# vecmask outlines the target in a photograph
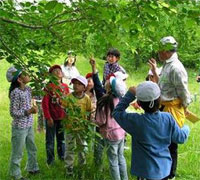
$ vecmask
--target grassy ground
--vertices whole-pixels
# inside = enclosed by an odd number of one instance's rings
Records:
[[[8,168],[9,170],[9,161],[11,149],[11,144],[10,140],[11,134],[11,118],[9,114],[9,105],[8,92],[9,84],[6,80],[5,75],[6,71],[10,65],[4,61],[0,61],[1,74],[0,79],[1,84],[0,87],[0,153],[0,180],[5,180],[9,179]],[[188,123],[191,129],[191,133],[189,139],[187,143],[179,146],[178,177],[175,179],[180,180],[200,180],[200,175],[199,171],[200,167],[200,146],[199,139],[200,123],[193,124],[187,121],[186,122],[187,125]],[[46,165],[46,157],[45,148],[44,133],[38,133],[36,130],[37,123],[35,119],[34,129],[35,131],[35,140],[38,150],[38,160],[41,172],[41,173],[36,176],[29,178],[35,180],[59,180],[64,179],[64,163],[57,160],[56,161],[54,166],[49,169]],[[95,172],[96,168],[92,162],[92,151],[89,151],[89,164],[87,167],[87,174],[85,179],[90,180],[108,180],[110,179],[108,166],[106,156],[104,162],[105,167],[103,172]],[[200,109],[199,84],[196,83],[195,78],[196,74],[193,70],[189,70],[189,88],[192,94],[198,93],[197,100],[190,105],[190,110],[200,116]],[[127,81],[129,87],[131,85],[136,85],[140,82],[144,80],[148,67],[144,65],[138,71],[134,71],[129,72],[129,77]],[[77,67],[83,75],[91,71],[87,60],[79,59],[77,63]],[[130,169],[131,151],[126,149],[125,154],[128,166],[128,173]],[[24,169],[27,157],[24,151],[24,156],[22,162],[21,167],[23,175],[27,175]],[[98,69],[101,70],[103,65],[104,61],[98,59]],[[134,180],[136,178],[131,176],[129,172],[129,174],[130,179]],[[64,60],[56,60],[56,63],[60,63]],[[128,144],[130,148],[130,137],[128,137]],[[78,177],[74,177],[70,179],[78,179]]]

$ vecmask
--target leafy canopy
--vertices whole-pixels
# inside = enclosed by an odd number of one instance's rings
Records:
[[[200,5],[198,2],[189,0],[182,1],[164,0],[153,1],[149,0],[91,0],[85,0],[71,1],[67,4],[56,1],[43,1],[25,2],[17,3],[11,0],[0,1],[0,59],[6,58],[7,61],[28,71],[33,76],[33,86],[41,89],[44,83],[41,83],[46,76],[47,66],[55,59],[66,53],[68,50],[72,50],[87,57],[93,56],[102,58],[108,48],[115,47],[119,49],[122,54],[122,58],[127,67],[138,67],[141,61],[145,61],[152,56],[154,56],[158,48],[158,43],[161,37],[171,35],[179,42],[179,54],[183,62],[188,66],[193,66],[198,65],[199,55],[199,50],[200,30],[199,26],[200,20]]]

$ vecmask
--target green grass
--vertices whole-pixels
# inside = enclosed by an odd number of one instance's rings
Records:
[[[10,179],[8,171],[9,169],[9,162],[11,150],[11,118],[9,114],[9,105],[8,92],[9,84],[6,80],[6,71],[10,65],[5,61],[0,61],[1,72],[0,81],[1,82],[0,89],[0,156],[0,180],[5,180]],[[200,180],[200,175],[199,171],[200,167],[200,143],[199,141],[200,123],[193,124],[187,121],[185,122],[191,127],[191,133],[189,139],[187,143],[179,146],[178,176],[176,179],[179,180]],[[29,178],[35,180],[60,180],[64,179],[64,171],[65,173],[64,163],[56,159],[55,165],[49,169],[46,165],[45,138],[44,133],[37,133],[36,128],[37,124],[35,116],[34,131],[35,129],[35,140],[37,147],[38,151],[37,155],[41,173],[36,176]],[[96,172],[96,168],[93,164],[93,154],[91,150],[88,153],[88,159],[87,174],[85,179],[90,180],[110,180],[108,164],[105,156],[104,158],[104,165],[105,167],[103,172]],[[189,88],[192,94],[198,93],[197,100],[191,104],[189,109],[193,112],[200,116],[200,94],[199,92],[200,88],[200,84],[196,83],[195,79],[196,75],[195,71],[189,69]],[[135,85],[144,80],[148,71],[148,65],[144,65],[136,71],[135,70],[129,71],[129,77],[127,81],[128,86]],[[84,59],[79,57],[77,62],[77,66],[81,73],[84,75],[89,72],[91,72],[88,61]],[[134,180],[135,178],[130,175],[131,150],[126,150],[125,155],[128,166],[128,171],[130,179]],[[27,175],[24,169],[26,161],[26,151],[24,151],[24,156],[21,164],[22,174],[26,176]],[[102,74],[102,69],[104,61],[100,60],[97,60],[97,67],[100,72],[100,77]],[[56,63],[59,64],[64,61],[61,59],[56,61]],[[128,135],[128,144],[130,148],[130,138]],[[79,177],[74,177],[73,180]]]

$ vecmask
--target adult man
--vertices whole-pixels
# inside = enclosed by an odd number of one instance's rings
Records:
[[[164,63],[161,73],[160,78],[156,72],[156,62],[153,58],[149,60],[149,64],[161,90],[161,98],[162,110],[171,113],[180,127],[182,127],[184,123],[185,117],[186,112],[187,114],[187,107],[191,101],[190,94],[188,90],[188,76],[186,71],[183,65],[179,60],[176,51],[178,43],[176,41],[172,36],[168,36],[161,39],[160,41],[159,52],[158,51],[159,60]],[[172,159],[172,165],[170,174],[168,178],[170,179],[174,178],[176,174],[177,160],[177,153],[178,147],[176,143],[172,143],[169,147],[170,152]]]

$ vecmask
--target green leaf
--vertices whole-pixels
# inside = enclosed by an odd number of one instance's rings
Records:
[[[32,4],[33,3],[27,2],[25,4],[26,7],[30,7]]]
[[[0,52],[0,56],[4,56],[4,54],[1,50]]]
[[[8,0],[8,2],[12,7],[13,5],[13,0]]]
[[[55,8],[55,6],[59,3],[56,1],[51,1],[47,3],[45,7],[46,10],[51,10]]]
[[[159,1],[159,4],[164,7],[167,8],[171,7],[169,5],[169,4],[166,3],[162,1]]]
[[[170,11],[174,13],[177,13],[177,10],[173,8],[171,8]]]
[[[5,59],[10,63],[14,62],[14,57],[10,55],[11,56],[9,56]]]
[[[186,22],[186,26],[191,28],[196,25],[196,22],[192,19],[187,19]]]
[[[169,2],[171,6],[176,6],[177,4],[177,2],[173,0],[170,0]]]
[[[35,6],[31,6],[31,11],[33,11],[34,12],[37,8]]]
[[[38,9],[40,13],[44,13],[44,8],[40,5],[39,4]]]
[[[59,3],[57,3],[57,5],[55,7],[55,12],[57,13],[61,13],[63,10],[63,4]]]

